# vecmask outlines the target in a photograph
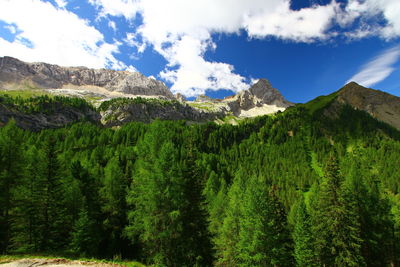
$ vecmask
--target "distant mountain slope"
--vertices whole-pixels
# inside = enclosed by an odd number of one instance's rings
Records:
[[[339,103],[343,103],[348,104],[357,109],[362,110],[368,112],[372,116],[395,127],[395,128],[400,129],[400,98],[384,92],[377,90],[366,88],[361,86],[354,82],[351,82],[345,86],[339,91],[336,99]]]
[[[135,95],[159,97],[170,99],[174,99],[173,95],[168,88],[163,82],[145,76],[138,72],[118,71],[103,69],[91,69],[84,67],[65,67],[44,63],[27,63],[11,57],[0,57],[0,89],[14,88],[20,85],[30,85],[28,86],[44,89],[68,89],[73,92],[62,92],[71,94],[76,93],[91,93],[95,96],[102,96],[106,97],[113,96],[130,96]]]
[[[222,100],[213,99],[203,95],[199,96],[194,102],[187,102],[192,106],[211,110],[224,112],[235,116],[244,118],[270,114],[280,111],[284,111],[288,107],[294,105],[286,100],[278,90],[272,87],[269,81],[265,79],[260,79],[259,81],[246,90],[240,92],[233,96],[228,97]]]
[[[100,121],[100,115],[92,106],[82,99],[57,96],[53,97],[45,96],[41,96],[33,98],[24,99],[20,98],[13,98],[6,95],[2,96],[0,94],[0,126],[6,125],[12,118],[20,128],[36,131],[49,128],[58,128],[80,121],[90,121],[96,123]]]
[[[332,117],[337,115],[336,113],[340,106],[349,105],[355,109],[365,111],[375,118],[392,126],[400,130],[400,98],[384,92],[364,87],[352,81],[351,83],[347,84],[339,90],[327,96],[321,96],[305,104],[300,104],[305,107],[312,113],[323,109],[326,114]]]

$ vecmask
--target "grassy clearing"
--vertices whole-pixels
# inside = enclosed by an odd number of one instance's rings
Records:
[[[299,105],[305,108],[309,111],[309,114],[313,114],[314,113],[318,110],[326,106],[336,98],[337,94],[337,92],[335,92],[333,93],[328,95],[322,96],[320,96],[304,104],[301,104]]]
[[[0,255],[0,265],[3,264],[22,259],[64,259],[70,261],[81,261],[99,263],[107,264],[111,264],[129,267],[146,267],[146,265],[144,265],[138,262],[133,261],[115,260],[107,260],[91,258],[74,257],[44,254],[12,254],[8,255]]]
[[[189,103],[188,102],[189,106],[196,108],[201,109],[208,111],[213,111],[214,107],[215,106],[211,103]]]
[[[0,95],[8,95],[12,97],[20,97],[24,99],[40,96],[49,95],[47,96],[51,96],[53,95],[49,93],[39,89],[29,90],[1,90],[0,88]]]

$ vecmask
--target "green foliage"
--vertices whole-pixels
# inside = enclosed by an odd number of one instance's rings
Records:
[[[299,104],[298,106],[304,107],[309,113],[309,114],[313,114],[326,107],[337,97],[337,93],[339,92],[335,92],[325,96],[320,96],[310,101],[305,104]]]
[[[98,109],[101,111],[105,111],[109,109],[113,109],[114,110],[122,106],[136,104],[145,104],[148,106],[182,106],[182,105],[179,101],[175,100],[165,100],[153,98],[147,98],[137,97],[135,98],[114,98],[110,100],[102,102]]]
[[[73,252],[84,257],[97,255],[98,251],[98,243],[100,239],[99,234],[96,230],[96,225],[95,221],[91,218],[86,210],[82,210],[77,221],[75,223],[71,238],[71,242],[70,247]]]
[[[63,108],[70,107],[76,108],[81,110],[85,110],[94,109],[90,104],[83,99],[79,98],[75,98],[60,96],[51,96],[46,94],[37,96],[30,97],[26,97],[18,95],[15,97],[5,94],[0,96],[0,103],[18,111],[29,114],[40,113],[49,114],[53,114],[54,112]]]
[[[65,252],[111,259],[132,258],[160,266],[397,266],[400,256],[400,173],[397,168],[400,151],[400,133],[391,127],[375,120],[370,115],[347,106],[337,110],[337,118],[325,118],[322,108],[329,104],[330,98],[326,97],[307,107],[297,106],[279,114],[241,121],[237,126],[211,123],[188,125],[183,121],[155,121],[150,124],[130,123],[116,129],[103,128],[90,123],[77,123],[64,128],[37,132],[21,131],[12,120],[0,130],[0,252],[31,253]],[[1,104],[23,111],[46,113],[63,106],[74,105],[79,108],[79,100],[65,100],[61,98],[21,99],[1,97]],[[133,102],[140,104],[151,102],[155,105],[176,105],[169,101],[141,99],[116,99],[101,106],[103,110]]]
[[[296,262],[296,266],[303,267],[313,266],[317,266],[316,261],[314,249],[314,241],[311,229],[312,224],[310,215],[307,210],[306,205],[304,201],[304,197],[301,197],[296,207],[295,216],[295,224],[293,232],[294,250],[294,255]]]

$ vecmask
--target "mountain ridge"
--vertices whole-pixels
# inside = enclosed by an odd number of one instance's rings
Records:
[[[138,72],[120,71],[105,69],[92,69],[85,67],[63,67],[56,65],[41,62],[31,63],[27,63],[11,57],[2,57],[0,60],[0,86],[6,87],[10,84],[19,84],[23,82],[27,82],[39,88],[48,89],[61,89],[65,88],[74,90],[85,89],[95,91],[100,88],[104,88],[105,90],[98,90],[100,95],[102,93],[111,96],[113,92],[131,95],[141,95],[157,97],[161,97],[167,99],[174,99],[173,95],[165,84],[153,78],[149,78]],[[116,94],[118,97],[122,94]]]

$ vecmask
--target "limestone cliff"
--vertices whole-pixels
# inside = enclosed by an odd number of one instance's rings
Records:
[[[0,57],[0,88],[14,87],[19,84],[28,84],[33,87],[45,89],[59,89],[63,88],[78,89],[83,89],[91,91],[94,93],[104,93],[107,97],[107,92],[111,92],[120,93],[116,96],[130,95],[153,96],[168,99],[174,99],[173,95],[168,88],[163,82],[145,76],[138,72],[121,71],[117,71],[105,69],[91,69],[84,67],[65,67],[44,63],[27,63],[11,57]]]

